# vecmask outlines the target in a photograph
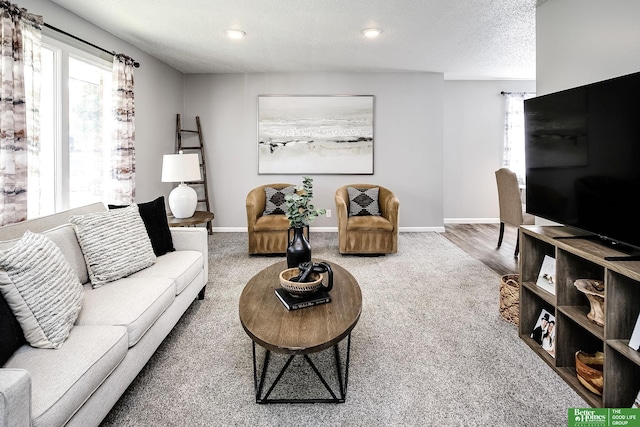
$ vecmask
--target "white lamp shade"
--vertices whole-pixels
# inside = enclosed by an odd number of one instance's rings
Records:
[[[197,181],[202,180],[201,176],[199,158],[198,154],[195,153],[191,154],[173,154],[163,155],[162,175],[161,182],[174,182]]]
[[[197,205],[197,194],[194,189],[183,183],[182,183],[170,192],[168,201],[171,212],[175,218],[189,218],[193,216]]]

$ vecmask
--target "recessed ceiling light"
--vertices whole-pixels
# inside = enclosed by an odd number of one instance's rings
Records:
[[[234,29],[230,29],[225,31],[228,37],[235,39],[240,39],[244,38],[246,34],[244,31]]]
[[[365,37],[370,38],[375,38],[379,36],[381,34],[382,30],[375,28],[370,28],[362,30],[362,33]]]

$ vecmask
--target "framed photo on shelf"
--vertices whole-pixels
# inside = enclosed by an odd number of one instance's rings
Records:
[[[633,331],[628,345],[632,348],[637,351],[640,350],[640,315],[639,315],[637,320]]]
[[[539,344],[546,351],[553,357],[555,357],[555,336],[556,332],[555,323],[555,316],[543,308],[531,334],[531,338]]]
[[[556,276],[555,271],[555,258],[545,254],[540,270],[536,285],[541,288],[554,295],[555,295],[555,280]]]

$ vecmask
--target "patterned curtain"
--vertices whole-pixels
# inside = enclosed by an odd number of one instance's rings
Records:
[[[111,159],[112,164],[111,175],[110,204],[129,204],[134,202],[135,198],[135,131],[134,90],[134,60],[125,55],[119,54],[114,57],[113,70],[113,97],[115,122],[112,154]]]
[[[502,92],[506,102],[505,111],[504,153],[503,156],[503,166],[512,170],[518,177],[519,184],[525,184],[525,161],[524,138],[524,100],[535,96],[535,93],[517,92]]]
[[[0,1],[0,35],[1,39],[0,72],[1,83],[0,92],[0,226],[26,220],[28,211],[28,198],[31,198],[31,191],[37,197],[39,190],[37,179],[39,175],[38,159],[39,147],[39,124],[38,115],[40,91],[40,54],[42,17],[31,14],[6,1]],[[34,183],[27,186],[30,175],[36,178]]]

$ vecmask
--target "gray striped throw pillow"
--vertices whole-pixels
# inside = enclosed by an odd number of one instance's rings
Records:
[[[90,280],[93,288],[97,288],[107,283],[121,278],[153,265],[156,259],[149,237],[138,210],[137,203],[124,208],[83,215],[70,216],[69,220],[73,225],[86,262]]]
[[[56,244],[43,235],[26,231],[22,238],[12,247],[0,253],[0,290],[23,330],[27,342],[34,347],[56,349],[61,347],[68,336],[81,308],[82,296],[82,285],[69,263]]]

